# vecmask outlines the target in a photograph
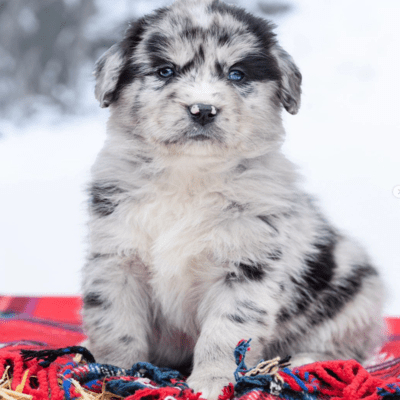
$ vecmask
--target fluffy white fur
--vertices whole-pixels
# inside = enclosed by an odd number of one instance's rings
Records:
[[[180,1],[135,23],[128,31],[123,41],[113,46],[96,65],[96,97],[103,107],[110,107],[107,140],[92,169],[90,236],[90,253],[83,271],[84,322],[90,341],[89,347],[98,361],[129,367],[137,361],[150,361],[158,365],[192,370],[187,383],[206,398],[216,398],[224,385],[233,380],[234,365],[233,350],[239,340],[252,338],[252,349],[247,358],[248,366],[264,358],[292,355],[294,364],[333,358],[355,358],[363,362],[379,341],[381,329],[382,287],[379,277],[362,248],[330,225],[321,215],[313,201],[301,190],[294,167],[280,151],[284,135],[280,114],[282,106],[293,114],[299,109],[301,76],[292,59],[277,43],[270,24],[217,1]],[[194,121],[188,109],[199,104],[213,105],[218,112],[211,122],[204,125]],[[234,69],[244,72],[243,82],[231,81],[229,73]],[[175,74],[166,80],[159,74],[163,68],[171,68]]]

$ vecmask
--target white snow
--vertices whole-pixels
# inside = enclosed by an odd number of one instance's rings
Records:
[[[304,81],[302,107],[296,116],[285,115],[287,141],[284,148],[289,157],[301,167],[307,189],[317,196],[323,209],[335,224],[360,240],[368,249],[374,261],[380,268],[388,288],[388,300],[385,312],[391,315],[400,315],[400,199],[393,196],[392,189],[400,183],[400,102],[398,98],[400,91],[399,69],[400,57],[399,29],[400,3],[396,0],[352,2],[344,0],[303,0],[296,2],[293,10],[275,21],[280,25],[277,30],[282,46],[292,55],[302,71]],[[84,189],[89,175],[89,169],[104,141],[107,110],[99,110],[88,117],[66,118],[60,124],[49,123],[46,118],[19,128],[6,121],[0,121],[0,171],[0,294],[79,294],[80,269],[84,261],[86,245],[87,220]],[[110,18],[117,19],[126,11],[115,2]],[[141,1],[139,13],[148,11],[148,2]],[[255,3],[246,2],[250,11]],[[159,6],[164,2],[153,1]],[[102,21],[106,24],[106,12]]]

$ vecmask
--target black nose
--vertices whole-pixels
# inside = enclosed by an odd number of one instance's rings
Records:
[[[194,121],[204,126],[205,125],[213,121],[217,114],[217,110],[216,109],[213,105],[210,105],[199,103],[188,107],[189,111],[189,113]]]

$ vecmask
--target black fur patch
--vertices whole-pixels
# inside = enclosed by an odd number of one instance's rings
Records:
[[[106,303],[105,302],[102,298],[102,296],[98,293],[92,292],[88,292],[90,293],[85,294],[83,298],[83,303],[85,308],[101,307],[102,306]]]
[[[174,100],[177,96],[176,92],[171,92],[167,97],[168,100]]]
[[[179,72],[182,74],[184,74],[191,70],[196,64],[195,59],[193,58],[180,68]]]
[[[234,201],[231,201],[229,205],[226,207],[224,211],[228,211],[233,210],[237,211],[242,212],[246,209],[246,205],[241,204]]]
[[[135,338],[129,335],[125,335],[123,336],[118,339],[121,343],[125,344],[129,344],[133,342],[135,339]]]
[[[131,64],[130,57],[142,39],[143,34],[147,25],[145,18],[141,18],[128,29],[125,39],[121,43],[121,47],[123,56],[125,60],[125,63],[119,75],[116,87],[114,91],[110,93],[106,94],[107,99],[110,103],[118,101],[120,94],[124,87],[131,83],[137,75],[138,68]]]
[[[107,254],[99,253],[92,253],[90,259],[90,260],[94,260],[108,258],[114,256],[114,254],[110,254],[106,253]]]
[[[238,302],[238,306],[241,307],[245,308],[258,314],[263,316],[267,315],[267,311],[263,309],[258,307],[258,306],[255,302],[248,300],[244,300],[246,301],[242,301]]]
[[[138,67],[130,64],[131,63],[126,63],[122,69],[118,78],[118,83],[117,81],[116,89],[112,92],[105,95],[105,99],[109,100],[110,103],[118,101],[120,95],[124,87],[128,85],[133,82],[138,73]]]
[[[199,62],[203,62],[205,60],[205,56],[203,46],[201,45],[200,44],[198,52],[196,54],[196,58],[198,61]]]
[[[318,292],[327,288],[334,274],[334,270],[336,266],[334,259],[334,252],[336,241],[333,236],[327,244],[317,244],[315,247],[319,250],[317,256],[310,256],[306,262],[308,267],[307,271],[303,277],[303,279],[309,289]]]
[[[141,40],[142,40],[143,34],[147,27],[154,25],[158,21],[164,18],[169,11],[167,7],[156,9],[152,14],[144,16],[135,22],[131,24],[127,31],[124,39],[122,45],[126,57],[131,57]]]
[[[245,73],[245,77],[243,80],[233,83],[239,85],[246,85],[246,82],[253,81],[276,80],[281,81],[281,72],[276,59],[271,53],[270,50],[276,43],[275,35],[272,30],[274,26],[270,23],[261,18],[255,16],[238,7],[228,5],[222,2],[214,1],[209,7],[208,11],[211,13],[229,14],[246,26],[248,30],[258,39],[259,52],[247,56],[242,60],[235,64],[231,69],[238,69]],[[231,39],[225,32],[220,38],[222,45]]]
[[[228,32],[224,31],[223,31],[219,34],[218,39],[218,45],[223,46],[229,42],[230,40],[230,36]]]
[[[252,281],[257,281],[259,282],[263,280],[266,274],[266,273],[262,265],[257,264],[253,265],[248,265],[243,263],[239,263],[239,268],[243,274],[245,278],[246,278]]]
[[[236,323],[243,324],[247,322],[249,320],[237,314],[227,314],[227,318],[231,321]]]
[[[271,218],[267,216],[264,216],[260,215],[262,216],[258,216],[259,219],[265,223],[270,227],[277,233],[279,233],[279,231],[271,222]]]
[[[316,308],[309,317],[310,323],[315,326],[327,319],[333,318],[337,313],[341,311],[348,301],[350,301],[360,290],[364,280],[369,277],[378,275],[376,270],[370,265],[364,266],[355,266],[349,275],[340,279],[336,284],[328,289],[320,298],[320,302],[321,306]]]
[[[319,324],[328,319],[332,318],[339,313],[348,302],[351,301],[361,288],[364,280],[369,277],[378,275],[376,270],[369,265],[364,266],[354,266],[348,275],[333,281],[331,273],[325,270],[317,277],[311,279],[309,274],[305,280],[309,286],[303,287],[298,281],[298,290],[295,304],[293,308],[282,308],[276,319],[282,323],[287,321],[300,314],[305,314],[310,324],[314,326]],[[326,257],[328,266],[332,257],[327,255],[326,248],[320,252],[322,260]]]
[[[182,37],[186,38],[188,41],[192,41],[199,37],[205,37],[205,32],[202,28],[198,27],[192,27],[190,26],[192,22],[188,19],[187,24],[188,27],[181,32],[180,32],[179,36]]]
[[[212,3],[209,7],[209,12],[216,12],[222,14],[229,14],[239,21],[243,23],[248,29],[252,33],[258,38],[261,49],[269,51],[276,42],[275,35],[272,30],[274,28],[273,24],[261,18],[255,16],[247,12],[242,8],[226,4],[217,0]]]
[[[299,278],[290,277],[294,285],[295,291],[294,303],[290,309],[285,307],[280,312],[277,317],[279,322],[283,322],[287,321],[296,315],[302,314],[307,311],[312,303],[316,300],[320,293],[329,288],[333,277],[336,266],[334,259],[334,250],[336,243],[336,236],[332,233],[327,242],[323,244],[316,244],[315,246],[318,250],[317,254],[308,256],[305,258],[306,268],[304,274]]]
[[[140,65],[132,64],[131,59],[138,45],[142,40],[143,34],[148,26],[150,26],[160,19],[162,19],[168,10],[167,8],[160,8],[154,12],[154,13],[139,19],[130,26],[127,31],[125,37],[121,43],[122,54],[125,60],[125,63],[118,78],[116,89],[108,95],[110,102],[114,102],[118,101],[120,94],[124,87],[130,84],[137,76],[140,70]],[[155,45],[154,40],[152,45]]]
[[[122,190],[115,185],[110,183],[104,183],[95,182],[90,189],[91,205],[90,203],[91,209],[96,215],[103,217],[107,216],[113,213],[118,205],[118,203],[112,200],[112,197],[119,193],[122,193]]]
[[[277,63],[275,59],[272,55],[268,54],[249,54],[243,59],[236,63],[229,68],[232,70],[240,70],[245,74],[244,78],[240,81],[234,83],[238,85],[244,85],[250,81],[280,80],[281,76]]]
[[[184,74],[188,72],[195,67],[196,67],[200,65],[204,62],[205,58],[203,47],[200,45],[198,50],[192,59],[189,61],[179,69],[179,74]]]
[[[277,249],[270,252],[267,255],[268,260],[277,261],[279,261],[282,257],[283,255],[281,250]]]
[[[225,78],[223,66],[217,61],[215,64],[215,70],[218,78],[222,79]]]
[[[164,35],[159,33],[155,33],[145,42],[146,49],[149,54],[163,54],[168,46],[168,38]]]

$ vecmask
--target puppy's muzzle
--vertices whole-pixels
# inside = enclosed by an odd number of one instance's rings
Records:
[[[215,118],[217,114],[217,110],[215,106],[206,104],[199,103],[188,107],[189,113],[193,121],[203,126],[212,122]]]

